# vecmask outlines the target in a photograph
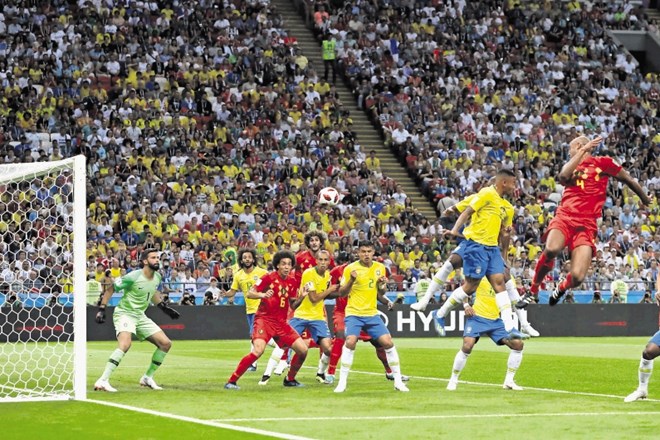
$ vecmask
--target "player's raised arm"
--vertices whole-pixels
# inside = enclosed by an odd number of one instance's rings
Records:
[[[309,298],[312,303],[315,304],[328,298],[335,298],[338,296],[339,286],[338,284],[334,284],[329,286],[325,291],[321,292],[317,292],[314,290],[309,291]]]
[[[571,180],[576,169],[586,156],[588,156],[595,147],[602,142],[602,137],[599,136],[592,140],[588,140],[584,135],[572,141],[575,142],[580,143],[575,153],[567,163],[563,166],[561,171],[559,174],[558,179],[560,183],[565,184]]]
[[[614,177],[619,181],[627,185],[640,199],[642,204],[648,206],[651,202],[651,200],[639,183],[625,170],[621,169]]]
[[[347,271],[350,269],[347,267],[345,271],[342,279],[342,283],[339,289],[339,296],[346,296],[349,294],[352,287],[354,283],[357,278],[357,272],[353,269],[347,277]]]

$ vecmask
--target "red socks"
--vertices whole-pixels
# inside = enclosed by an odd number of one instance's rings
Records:
[[[250,353],[244,357],[239,363],[235,371],[231,376],[228,382],[232,383],[236,383],[240,378],[247,370],[258,358],[255,354]]]
[[[329,361],[328,370],[328,375],[335,375],[336,367],[340,358],[342,354],[342,351],[345,341],[344,339],[334,338]]]

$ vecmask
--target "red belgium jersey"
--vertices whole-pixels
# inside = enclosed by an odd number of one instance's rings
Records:
[[[287,317],[290,307],[289,300],[297,297],[297,283],[295,277],[290,275],[286,279],[282,279],[275,270],[263,276],[255,285],[257,292],[265,292],[272,289],[274,294],[268,298],[262,298],[258,309],[254,318],[262,318],[283,323],[287,323]]]
[[[340,284],[343,275],[344,269],[347,267],[348,263],[346,263],[332,269],[330,272],[330,285]],[[347,303],[348,296],[344,297],[337,297],[334,309],[333,314],[341,313],[345,313],[345,310]]]
[[[599,218],[602,214],[602,209],[606,200],[608,180],[618,174],[622,167],[610,157],[592,156],[582,161],[574,171],[572,179],[566,184],[557,214],[563,216],[585,218]]]
[[[317,264],[316,259],[312,253],[308,250],[299,252],[296,256],[296,263],[297,269],[299,269],[301,273],[308,269],[316,266]],[[330,261],[329,268],[331,269],[335,267],[334,257],[330,256]]]

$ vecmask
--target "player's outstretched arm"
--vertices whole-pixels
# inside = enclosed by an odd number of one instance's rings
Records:
[[[446,232],[447,235],[460,236],[460,231],[462,226],[467,223],[471,216],[475,211],[471,206],[468,206],[461,214],[456,221],[454,226],[451,230]]]
[[[172,319],[177,319],[180,317],[180,313],[174,309],[168,306],[162,299],[160,292],[156,291],[153,296],[152,300],[157,307],[166,314]]]
[[[561,171],[559,174],[558,179],[561,184],[565,184],[573,178],[573,174],[575,170],[582,161],[596,146],[602,142],[602,137],[599,136],[594,139],[585,143],[578,148],[576,154],[563,166]]]
[[[651,202],[651,200],[639,183],[625,170],[621,169],[615,177],[617,180],[627,185],[640,199],[642,204],[648,206]]]
[[[114,292],[114,280],[108,273],[105,278],[106,282],[104,292],[101,298],[98,311],[95,318],[96,322],[100,324],[104,323],[106,318],[106,307],[108,303]]]

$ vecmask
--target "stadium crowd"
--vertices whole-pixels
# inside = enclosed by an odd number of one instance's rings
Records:
[[[256,247],[259,265],[267,267],[277,249],[303,250],[303,233],[317,228],[326,232],[332,252],[350,254],[353,245],[364,238],[376,242],[378,255],[391,271],[392,290],[411,289],[435,270],[454,245],[441,235],[445,222],[422,218],[396,183],[382,174],[376,154],[362,150],[349,113],[339,99],[334,85],[324,80],[297,47],[295,36],[287,35],[280,13],[267,0],[140,2],[80,1],[76,4],[62,1],[35,4],[22,0],[3,7],[0,16],[0,147],[5,163],[55,160],[83,153],[88,159],[88,268],[90,281],[103,282],[107,270],[114,276],[136,268],[140,250],[151,245],[161,249],[166,290],[190,304],[192,295],[203,295],[212,304],[230,287],[239,247]],[[601,152],[617,157],[652,193],[660,183],[660,135],[656,132],[660,86],[655,75],[642,75],[635,60],[608,38],[602,27],[646,28],[642,13],[625,5],[619,11],[573,1],[556,10],[553,2],[525,2],[524,10],[514,2],[407,2],[402,1],[345,2],[341,8],[322,2],[313,3],[316,31],[334,37],[340,65],[358,100],[440,210],[484,185],[499,166],[514,169],[521,179],[517,200],[516,241],[511,247],[512,271],[522,287],[541,248],[542,229],[554,212],[561,188],[553,177],[566,157],[566,143],[577,133],[608,135]],[[41,279],[41,265],[52,265],[51,276],[70,279],[70,234],[61,232],[69,217],[68,177],[64,174],[23,188],[35,202],[3,212],[4,246],[16,246],[14,228],[27,228],[25,235],[42,240],[4,255],[1,277],[6,287],[24,269]],[[633,196],[613,186],[598,239],[598,264],[588,285],[605,291],[615,278],[634,283],[655,280],[660,249],[660,210],[657,201],[642,211]],[[345,193],[341,205],[331,210],[320,208],[314,193],[330,185]],[[41,206],[51,209],[44,225],[26,224],[20,213]]]

